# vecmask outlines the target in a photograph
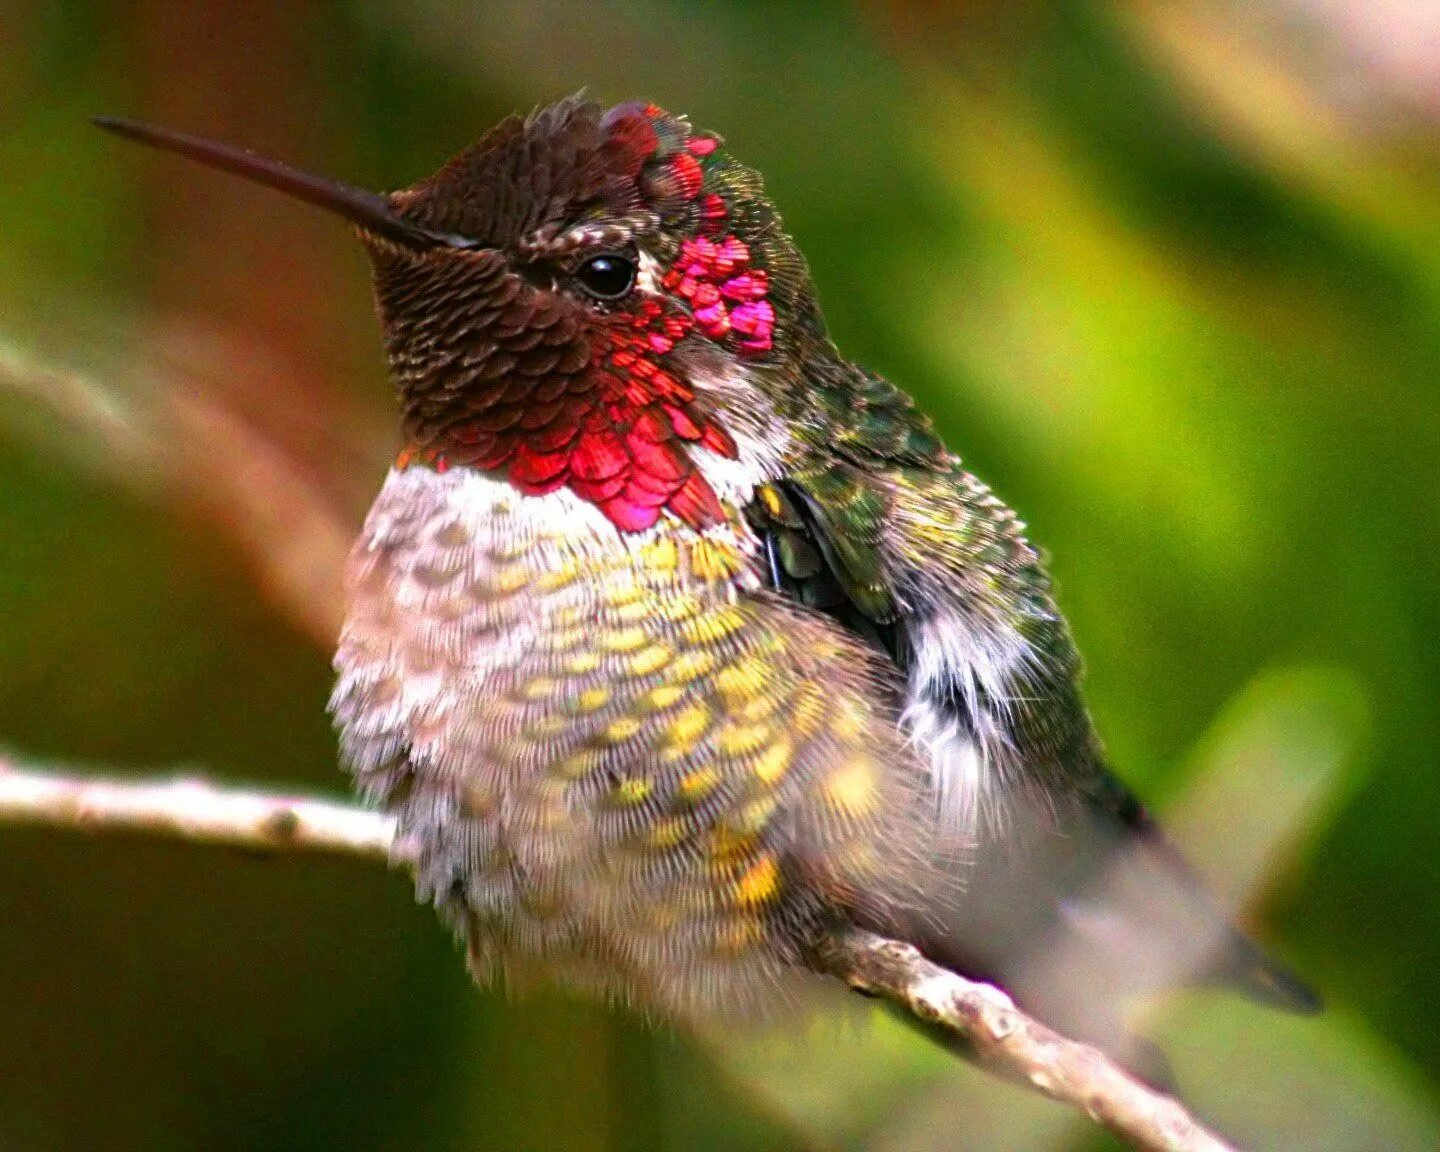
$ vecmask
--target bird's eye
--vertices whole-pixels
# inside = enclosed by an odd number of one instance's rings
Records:
[[[575,273],[575,278],[585,290],[597,298],[605,300],[616,300],[626,295],[634,285],[636,277],[636,265],[632,260],[624,256],[613,254],[605,254],[592,257],[579,266]]]

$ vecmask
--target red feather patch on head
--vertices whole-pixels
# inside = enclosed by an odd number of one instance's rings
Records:
[[[429,368],[430,384],[406,404],[415,445],[397,463],[460,464],[502,474],[520,491],[538,495],[566,488],[597,507],[623,532],[649,529],[667,511],[697,529],[724,522],[724,509],[691,455],[697,450],[735,459],[737,443],[672,369],[670,355],[683,340],[702,336],[750,358],[772,349],[775,319],[766,272],[747,243],[730,230],[731,213],[722,191],[706,189],[707,172],[719,162],[716,137],[692,133],[687,123],[652,105],[623,104],[602,115],[593,106],[571,100],[524,121],[509,121],[426,183],[402,195],[408,213],[500,246],[543,224],[555,226],[576,203],[626,213],[642,203],[690,233],[660,278],[666,297],[640,297],[591,319],[545,290],[494,270],[470,269],[462,285],[407,282],[413,270],[397,267],[390,298],[419,305],[419,292],[440,290],[489,293],[482,310],[468,312],[469,336],[455,345],[433,345],[442,362]],[[519,195],[464,195],[472,189],[498,187]]]
[[[593,329],[584,368],[552,384],[549,376],[508,375],[502,391],[485,396],[483,406],[447,429],[436,448],[403,454],[398,466],[417,461],[435,466],[457,463],[501,473],[521,492],[539,496],[565,487],[596,506],[622,531],[639,531],[653,526],[666,509],[695,529],[722,523],[725,514],[713,490],[689,455],[691,444],[733,460],[738,451],[733,439],[698,402],[693,391],[662,365],[661,357],[695,325],[685,313],[666,311],[657,300],[645,299],[631,312],[616,312],[610,325]]]
[[[766,299],[769,289],[767,272],[754,267],[751,248],[735,234],[724,232],[730,211],[722,195],[716,192],[704,193],[705,161],[717,151],[717,137],[692,134],[687,125],[652,105],[622,105],[607,115],[605,122],[631,135],[638,134],[632,123],[641,119],[652,125],[653,148],[640,173],[639,185],[646,198],[662,210],[679,206],[694,213],[696,235],[683,241],[681,251],[661,283],[685,301],[690,309],[688,317],[710,340],[729,340],[730,346],[743,355],[756,357],[772,350],[775,322],[774,308]],[[661,353],[670,349],[656,346]]]

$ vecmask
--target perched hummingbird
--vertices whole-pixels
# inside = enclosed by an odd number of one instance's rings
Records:
[[[426,180],[384,196],[325,180],[228,146],[124,120],[102,126],[310,200],[351,220],[369,255],[404,442],[348,562],[348,607],[332,704],[344,757],[364,794],[393,811],[418,857],[418,886],[462,935],[476,978],[562,979],[672,1019],[762,1011],[776,1003],[826,935],[857,924],[913,943],[934,961],[1001,985],[1055,1027],[1111,1042],[1127,1001],[1180,979],[1223,983],[1283,1008],[1313,1009],[1314,995],[1226,923],[1138,800],[1109,770],[1078,690],[1080,663],[1038,554],[1012,511],[965,469],[901,390],[842,356],[828,337],[807,266],[752,170],[727,155],[718,138],[649,103],[602,108],[578,95],[502,123]]]

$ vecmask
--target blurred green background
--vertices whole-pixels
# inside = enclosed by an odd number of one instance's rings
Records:
[[[336,563],[396,444],[363,256],[340,224],[260,190],[106,139],[84,123],[91,113],[136,115],[242,142],[361,184],[396,188],[428,172],[503,115],[587,86],[599,100],[651,99],[723,134],[736,155],[757,167],[809,259],[841,348],[916,393],[966,460],[1024,513],[1052,564],[1088,665],[1091,705],[1121,772],[1157,802],[1214,883],[1330,1000],[1326,1016],[1298,1022],[1197,993],[1153,1022],[1192,1104],[1225,1130],[1267,1149],[1440,1148],[1440,133],[1440,11],[1432,0],[1179,0],[1173,3],[760,4],[643,0],[530,3],[0,0],[0,743],[16,761],[140,775],[194,768],[224,779],[319,791],[342,789],[326,715]],[[0,1149],[1063,1149],[1103,1145],[1084,1121],[947,1060],[880,1020],[789,1026],[781,1037],[682,1037],[559,995],[516,1003],[468,987],[458,953],[401,876],[342,860],[269,859],[172,844],[0,828]]]

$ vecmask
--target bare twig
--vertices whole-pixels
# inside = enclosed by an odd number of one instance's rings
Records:
[[[385,815],[342,802],[271,794],[251,790],[219,788],[200,779],[186,778],[158,782],[79,777],[21,770],[0,758],[0,822],[33,824],[92,831],[130,831],[264,851],[323,851],[386,859],[390,856],[394,839],[394,821]]]
[[[1045,1095],[1078,1108],[1145,1152],[1233,1152],[1230,1146],[1206,1130],[1179,1104],[1127,1074],[1099,1051],[1063,1037],[1021,1012],[999,988],[965,979],[924,959],[910,945],[855,931],[835,941],[821,959],[828,972],[854,988],[893,1000],[922,1020],[952,1032],[972,1047],[978,1060],[993,1069],[1023,1079]],[[158,782],[77,777],[26,770],[0,759],[0,821],[95,831],[121,830],[270,851],[325,851],[376,859],[396,859],[392,819],[348,803],[217,787],[194,777]]]
[[[953,1033],[967,1043],[980,1063],[1004,1075],[1021,1078],[1043,1094],[1081,1110],[1137,1148],[1157,1152],[1235,1152],[1232,1146],[1205,1128],[1177,1100],[1159,1093],[1120,1068],[1099,1050],[1064,1037],[1022,1012],[1004,992],[991,985],[968,980],[925,959],[913,946],[854,929],[830,942],[820,960],[827,971],[855,989],[892,1000],[921,1020]]]

